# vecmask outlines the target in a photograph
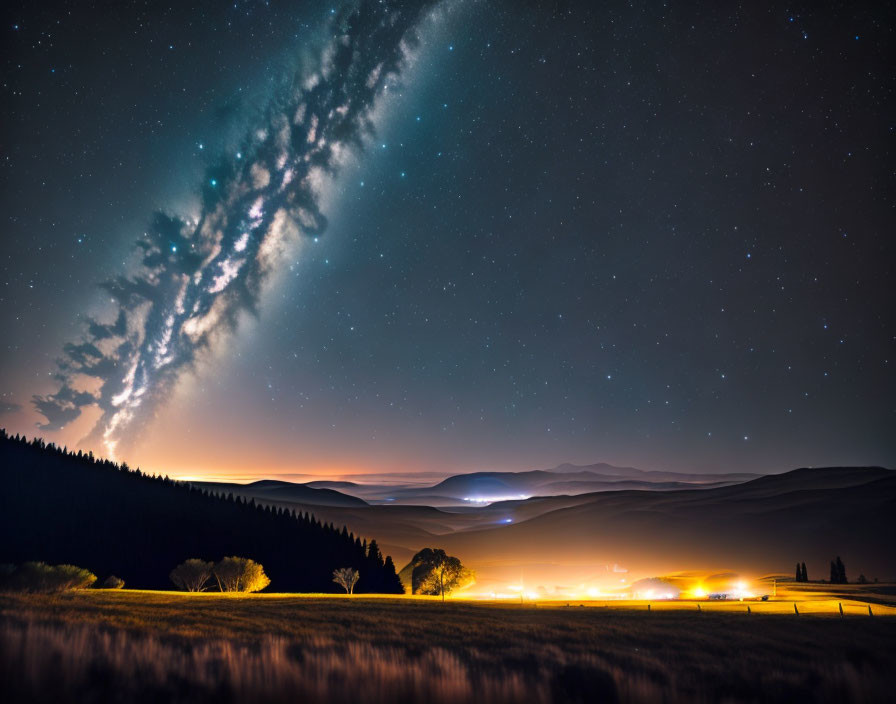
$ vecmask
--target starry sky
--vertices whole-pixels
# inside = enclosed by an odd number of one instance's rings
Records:
[[[824,7],[778,3],[516,2],[493,0],[202,3],[12,3],[4,6],[0,258],[0,425],[176,476],[252,477],[527,469],[603,461],[649,469],[776,472],[810,464],[896,464],[894,265],[894,12],[871,2]]]

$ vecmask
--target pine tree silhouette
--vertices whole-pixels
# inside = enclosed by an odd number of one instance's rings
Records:
[[[846,584],[848,583],[845,566],[840,557],[841,556],[837,556],[835,563],[838,579],[838,584]]]

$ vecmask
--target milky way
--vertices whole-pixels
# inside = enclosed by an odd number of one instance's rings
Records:
[[[56,376],[61,386],[54,394],[34,397],[35,408],[46,418],[42,430],[57,430],[79,417],[84,408],[97,403],[102,413],[87,441],[103,442],[110,455],[168,396],[179,378],[215,340],[232,331],[241,313],[256,309],[264,282],[276,270],[289,246],[301,236],[318,236],[327,225],[318,205],[321,184],[338,169],[347,149],[361,147],[364,136],[372,132],[371,114],[385,87],[400,74],[414,43],[414,31],[431,2],[364,2],[352,11],[334,17],[332,37],[321,53],[316,71],[298,73],[288,93],[271,104],[263,121],[251,130],[237,153],[208,170],[201,190],[202,212],[195,223],[162,211],[155,214],[145,234],[136,242],[140,260],[138,271],[121,275],[102,284],[120,308],[113,323],[90,321],[83,340],[65,345]],[[98,391],[85,390],[84,378],[92,379]]]

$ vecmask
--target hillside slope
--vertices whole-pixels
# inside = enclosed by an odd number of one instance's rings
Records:
[[[360,571],[359,592],[401,592],[392,561],[370,551],[345,529],[322,523],[308,512],[297,515],[282,509],[262,506],[249,501],[213,497],[197,488],[163,479],[153,478],[106,461],[74,455],[36,441],[27,443],[10,438],[0,431],[0,477],[4,486],[0,501],[0,564],[38,560],[54,563],[72,563],[89,569],[102,578],[113,573],[135,588],[172,588],[167,576],[172,568],[189,557],[215,561],[232,554],[260,561],[272,581],[268,591],[339,591],[331,579],[334,568],[353,567]]]

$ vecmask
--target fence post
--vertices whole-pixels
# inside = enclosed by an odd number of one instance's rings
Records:
[[[868,610],[869,616],[873,616],[873,614],[872,609],[870,603],[868,606]]]
[[[844,615],[844,609],[843,611],[842,603],[838,602],[839,612],[841,617],[845,616]]]
[[[797,605],[794,601],[794,611],[796,615],[799,615],[799,611],[798,610]]]
[[[750,605],[747,605],[747,613],[750,614],[751,614],[751,609]]]

